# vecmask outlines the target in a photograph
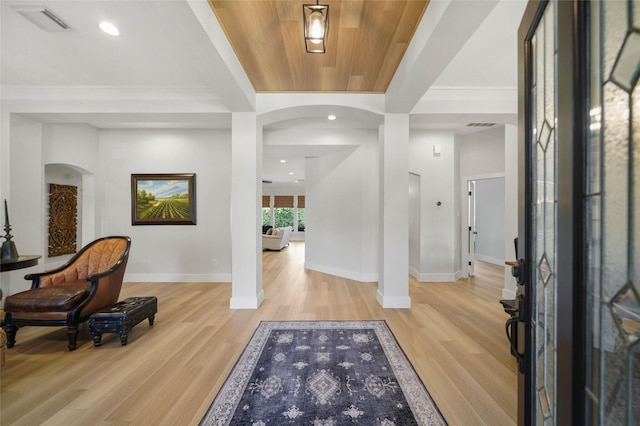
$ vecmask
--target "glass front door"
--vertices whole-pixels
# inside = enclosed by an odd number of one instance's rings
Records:
[[[634,425],[640,420],[640,301],[638,281],[640,277],[640,86],[640,0],[600,1],[530,1],[519,32],[521,77],[519,115],[521,162],[520,186],[524,199],[520,206],[519,250],[525,253],[520,272],[519,292],[525,296],[519,314],[523,324],[524,360],[520,380],[521,424],[563,425],[567,424]]]
[[[531,76],[530,95],[531,127],[529,137],[529,155],[531,187],[529,225],[531,235],[527,260],[532,267],[531,287],[532,307],[530,329],[532,341],[532,360],[535,364],[532,380],[535,416],[539,424],[555,424],[557,397],[556,381],[557,299],[557,229],[558,177],[557,173],[558,161],[557,105],[558,101],[557,82],[557,33],[556,29],[557,15],[556,3],[550,3],[545,9],[531,40]]]
[[[585,155],[587,176],[584,194],[585,230],[587,237],[586,264],[586,303],[587,307],[585,351],[585,416],[588,423],[599,424],[631,425],[640,423],[640,298],[638,293],[640,274],[640,88],[637,83],[640,70],[640,1],[591,1],[589,26],[590,30],[590,132]]]

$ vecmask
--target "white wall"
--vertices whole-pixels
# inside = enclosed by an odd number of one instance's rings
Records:
[[[504,251],[505,259],[513,260],[514,256],[513,247],[513,239],[517,234],[518,212],[517,202],[518,198],[517,153],[517,127],[510,125],[505,125],[482,132],[475,133],[462,137],[460,148],[460,163],[461,187],[466,187],[466,180],[504,177],[505,189],[504,232]],[[509,267],[505,265],[504,270],[504,287],[502,293],[503,298],[514,298],[516,286]],[[466,232],[462,232],[462,243],[461,248],[462,264],[466,263],[467,259],[466,246]],[[467,208],[466,196],[462,196],[461,201],[461,211],[465,212]],[[461,230],[466,228],[466,218],[463,214],[460,226]]]
[[[504,178],[494,178],[476,180],[475,191],[476,223],[476,236],[475,255],[476,259],[504,266],[505,256],[505,195]]]
[[[473,133],[468,135],[459,136],[460,146],[460,170],[461,176],[476,176],[499,173],[504,173],[505,168],[504,161],[504,126],[499,126],[485,131]]]
[[[468,210],[467,181],[472,180],[477,180],[496,178],[504,178],[505,174],[504,146],[505,134],[504,125],[467,135],[459,136],[460,146],[460,191],[461,215],[459,223],[460,237],[460,249],[461,267],[465,272],[463,276],[467,275],[466,265],[468,261],[468,234],[467,230]],[[505,185],[509,184],[505,180]]]
[[[300,185],[292,184],[289,185],[285,184],[266,184],[262,183],[262,195],[283,195],[287,196],[296,195],[305,195],[304,183]]]
[[[200,130],[165,130],[104,130],[100,132],[100,205],[103,212],[102,231],[103,235],[129,235],[133,241],[125,281],[212,281],[229,282],[231,278],[230,194],[231,136],[230,131]],[[145,225],[131,226],[131,175],[141,173],[196,173],[196,193],[197,225]],[[213,266],[213,259],[217,260],[217,266]]]
[[[505,125],[505,148],[504,152],[505,174],[505,258],[508,260],[515,260],[514,238],[518,236],[518,146],[517,127],[512,125]],[[505,266],[504,275],[504,287],[502,293],[502,299],[515,299],[517,286],[509,266]]]
[[[453,131],[441,130],[412,130],[410,134],[410,153],[409,164],[410,172],[420,176],[421,203],[420,222],[420,267],[418,274],[418,281],[453,281],[457,280],[459,242],[456,237],[459,211],[456,199],[458,193],[456,172],[457,166],[456,138]],[[440,148],[440,154],[434,154],[434,145]]]
[[[42,256],[38,265],[29,269],[1,274],[3,279],[8,278],[7,285],[3,284],[3,291],[7,294],[29,289],[30,283],[22,278],[28,273],[52,268],[65,261],[71,256],[62,256],[52,261],[47,257],[48,249],[48,189],[47,184],[51,182],[84,186],[85,178],[80,176],[81,171],[89,173],[86,169],[97,170],[98,144],[98,130],[88,125],[59,125],[47,124],[16,114],[11,114],[9,146],[10,158],[10,179],[11,185],[9,205],[12,232],[19,254],[36,254]],[[94,188],[90,188],[88,200],[91,204],[91,208],[86,208],[84,203],[78,213],[82,215],[78,224],[85,227],[80,229],[78,234],[93,236],[94,229],[85,230],[87,226],[93,228],[95,224],[93,201]]]
[[[462,269],[462,261],[460,252],[462,241],[460,227],[455,226],[455,223],[460,223],[463,217],[461,207],[462,209],[461,196],[461,179],[460,175],[461,165],[460,161],[461,149],[460,135],[456,134],[455,136],[454,151],[454,191],[453,195],[455,214],[454,221],[454,233],[453,237],[454,245],[454,263],[455,275],[454,279],[457,280],[464,276]]]
[[[45,232],[43,210],[44,168],[42,164],[42,123],[11,113],[10,120],[10,147],[9,151],[10,163],[10,190],[8,200],[9,221],[12,228],[11,234],[19,255],[37,255],[44,256],[44,246]],[[28,289],[31,283],[23,279],[25,274],[44,270],[42,261],[38,266],[0,274],[4,296]]]
[[[377,243],[378,205],[379,201],[378,186],[378,151],[376,131],[340,129],[336,130],[313,132],[305,131],[301,133],[294,131],[281,133],[280,137],[292,140],[303,140],[307,143],[316,144],[352,145],[346,149],[314,158],[310,158],[306,160],[305,181],[306,246],[304,267],[360,281],[378,281]]]
[[[78,237],[77,250],[99,236],[96,227],[96,220],[97,211],[95,203],[95,177],[98,171],[99,132],[97,128],[84,124],[43,124],[43,156],[42,160],[45,168],[45,186],[43,196],[43,204],[48,207],[48,183],[54,183],[78,186]],[[61,265],[69,259],[72,255],[66,255],[53,258],[43,257],[46,269],[51,269]],[[45,207],[44,219],[46,232],[48,232],[48,211]],[[44,242],[44,252],[47,253],[47,234]]]
[[[43,137],[45,142],[43,145],[43,164],[62,164],[71,165],[93,174],[98,173],[98,154],[99,130],[94,127],[84,124],[45,124],[43,128]]]
[[[417,279],[419,279],[420,263],[420,221],[421,203],[420,180],[420,176],[410,172],[409,177],[409,273]]]

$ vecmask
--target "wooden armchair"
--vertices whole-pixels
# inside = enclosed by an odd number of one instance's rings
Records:
[[[26,275],[25,279],[32,281],[31,289],[8,296],[4,301],[5,321],[4,328],[7,335],[7,347],[12,348],[15,343],[15,338],[18,328],[23,325],[44,326],[68,326],[69,351],[76,349],[79,324],[87,320],[92,313],[114,305],[118,300],[129,254],[131,241],[129,237],[121,236],[112,236],[98,239],[84,247],[64,265],[51,271]]]

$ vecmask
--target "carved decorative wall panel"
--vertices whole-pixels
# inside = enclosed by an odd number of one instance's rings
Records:
[[[77,230],[77,187],[68,185],[50,184],[49,199],[49,229],[48,256],[53,257],[76,252]]]

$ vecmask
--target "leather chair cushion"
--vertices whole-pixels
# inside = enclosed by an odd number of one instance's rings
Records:
[[[37,288],[21,292],[8,296],[5,300],[4,310],[8,312],[19,312],[23,311],[32,312],[63,312],[67,311],[86,299],[89,293],[90,283],[88,282],[79,281],[59,286]]]
[[[77,258],[75,262],[59,272],[42,275],[40,279],[40,287],[44,287],[64,284],[78,280],[83,280],[87,277],[106,272],[113,268],[121,258],[127,246],[127,241],[119,237],[114,239],[107,239],[96,242],[92,245]]]

